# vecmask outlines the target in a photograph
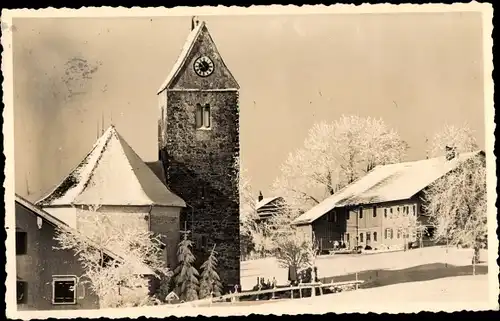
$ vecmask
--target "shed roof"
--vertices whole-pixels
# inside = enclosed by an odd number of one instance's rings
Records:
[[[28,210],[28,212],[39,217],[44,221],[59,229],[69,232],[82,234],[78,232],[72,228],[64,222],[53,216],[39,207],[20,196],[16,194],[15,197],[15,202]],[[154,273],[149,267],[144,264],[140,263],[134,264],[135,272],[140,275],[153,275]],[[104,247],[104,253],[113,259],[121,261],[125,260],[125,257],[118,255],[112,251]],[[94,243],[91,239],[88,239],[88,243],[96,247],[100,247]],[[127,258],[130,262],[131,258]]]
[[[460,154],[453,160],[447,161],[444,156],[429,159],[378,166],[364,176],[333,195],[329,197],[300,216],[293,221],[294,224],[309,224],[335,208],[340,207],[373,204],[408,199],[415,195],[422,190],[455,168],[464,161],[480,154],[485,154],[481,151]]]
[[[36,203],[41,206],[82,205],[111,205],[130,206],[155,205],[162,206],[185,207],[185,202],[171,191],[142,160],[116,130],[114,126],[110,126],[94,145],[91,151],[77,167],[49,194]]]
[[[280,198],[279,196],[274,196],[276,197],[270,197],[264,198],[260,201],[257,202],[255,207],[256,209],[257,210]]]

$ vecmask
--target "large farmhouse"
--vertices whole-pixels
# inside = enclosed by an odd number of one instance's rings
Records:
[[[70,226],[16,194],[15,201],[16,257],[17,309],[22,310],[50,310],[73,309],[92,309],[99,308],[99,298],[90,288],[84,277],[84,270],[73,250],[54,249],[59,245],[54,238],[57,230],[72,230]],[[145,276],[154,274],[149,268],[141,264],[137,264],[136,274]],[[105,254],[105,259],[124,260],[119,256],[107,249],[103,249]]]
[[[396,217],[413,216],[423,226],[427,226],[428,236],[432,235],[433,229],[423,208],[422,198],[424,190],[434,182],[456,168],[463,162],[473,157],[485,157],[482,151],[458,154],[417,161],[378,166],[366,175],[346,187],[295,219],[293,223],[311,237],[314,235],[322,251],[332,249],[335,241],[342,243],[351,248],[368,245],[373,248],[383,245],[389,246],[400,245],[407,241],[416,240],[416,230],[409,235],[409,239],[405,239],[396,225]]]

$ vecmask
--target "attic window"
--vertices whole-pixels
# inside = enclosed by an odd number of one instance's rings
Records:
[[[199,129],[209,129],[211,126],[211,114],[210,105],[206,103],[203,107],[199,102],[196,106],[196,116],[195,114],[196,122],[196,128]]]

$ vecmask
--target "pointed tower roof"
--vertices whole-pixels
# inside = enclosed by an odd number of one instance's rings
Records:
[[[160,87],[157,92],[158,95],[164,90],[170,87],[177,76],[184,67],[190,55],[193,50],[194,46],[203,33],[203,32],[208,33],[208,30],[204,21],[201,21],[194,25],[193,29],[190,32],[178,58],[171,70],[166,79]],[[231,74],[229,70],[227,70],[237,87],[238,87],[237,82]],[[210,40],[213,44],[213,41],[209,35]],[[221,56],[221,60],[224,65],[223,61]]]
[[[114,126],[110,126],[97,141],[90,152],[78,166],[48,195],[38,201],[36,205],[47,206],[78,205],[111,205],[134,206],[151,205],[185,207],[185,202],[168,189],[127,143],[116,130]]]

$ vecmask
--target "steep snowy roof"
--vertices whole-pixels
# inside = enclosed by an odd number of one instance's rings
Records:
[[[79,233],[64,222],[58,219],[42,209],[20,196],[16,194],[15,197],[15,202],[28,210],[28,212],[39,217],[44,221],[61,230],[74,233]],[[153,275],[154,273],[149,267],[144,264],[140,263],[135,263],[134,265],[135,273],[141,275]],[[113,259],[123,261],[126,256],[120,256],[113,252],[108,249],[104,248],[104,253]],[[92,240],[88,239],[89,244],[93,244],[94,246],[99,247]],[[134,259],[127,258],[130,263]]]
[[[430,159],[379,166],[376,167],[369,173],[328,198],[294,220],[293,224],[307,224],[311,223],[336,207],[353,206],[367,204],[371,204],[408,199],[410,198],[453,169],[462,162],[481,153],[481,151],[459,154],[459,156],[451,161],[447,161],[444,156]]]
[[[151,205],[185,207],[185,202],[168,189],[127,143],[116,130],[114,126],[110,126],[94,145],[93,149],[84,159],[50,194],[38,201],[36,205],[47,206],[76,205],[113,205],[132,206]]]
[[[270,203],[280,198],[279,196],[274,196],[276,197],[270,197],[264,198],[260,201],[257,202],[256,206],[256,210],[257,210]]]
[[[157,94],[161,93],[162,91],[170,85],[172,81],[177,75],[183,66],[186,60],[202,29],[205,25],[205,22],[199,22],[193,29],[189,34],[186,41],[183,46],[180,55],[175,63],[166,79],[159,89],[158,88]]]

